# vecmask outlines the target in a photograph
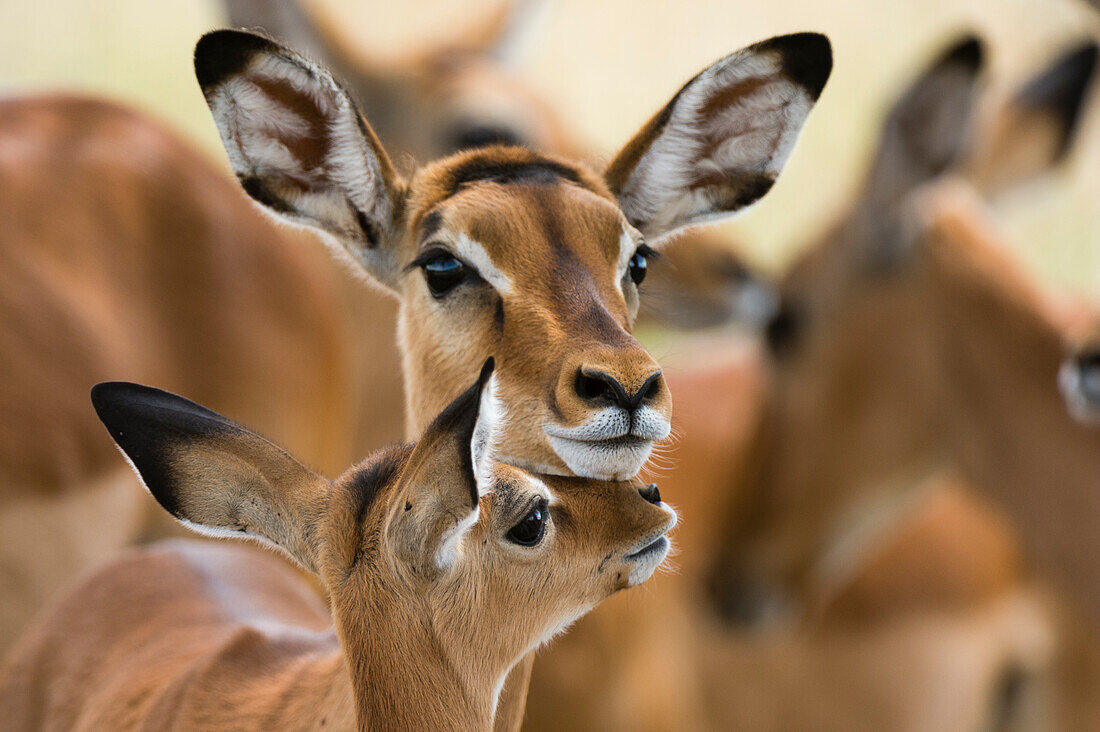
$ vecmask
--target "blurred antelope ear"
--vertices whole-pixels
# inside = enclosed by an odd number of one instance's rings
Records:
[[[685,226],[730,216],[757,201],[770,190],[790,154],[805,121],[823,89],[832,69],[831,45],[825,35],[802,33],[770,39],[723,58],[689,81],[664,108],[643,127],[610,164],[604,176],[630,222],[652,241]]]
[[[1054,63],[1023,85],[1005,106],[997,111],[990,121],[988,132],[978,142],[972,167],[974,183],[985,193],[992,194],[1042,175],[1065,158],[1071,147],[1096,70],[1098,51],[1097,43],[1089,41],[1060,56]]]
[[[983,61],[983,46],[976,36],[965,36],[945,51],[906,91],[896,103],[886,119],[882,140],[865,189],[863,204],[877,210],[892,205],[914,188],[942,174],[959,160],[964,149],[975,103],[977,84]]]
[[[218,536],[257,539],[281,549],[308,569],[316,571],[315,529],[328,495],[330,482],[308,469],[271,442],[224,417],[182,397],[161,390],[126,382],[108,382],[95,385],[90,395],[97,414],[157,502],[190,529]]]
[[[493,418],[480,419],[482,396],[487,392],[493,369],[493,358],[485,363],[477,381],[440,413],[417,442],[402,478],[403,510],[399,510],[390,531],[397,554],[416,573],[429,576],[450,566],[454,560],[461,539],[478,518],[480,494],[476,466],[486,461],[492,444]]]
[[[551,0],[505,0],[490,18],[480,26],[474,29],[464,38],[457,39],[453,45],[490,56],[500,63],[509,66],[518,66],[529,56],[538,33],[544,25]]]
[[[394,250],[405,190],[373,131],[366,124],[345,90],[324,70],[262,35],[221,29],[202,36],[195,49],[195,72],[234,170],[244,190],[267,211],[288,222],[311,227],[333,239],[377,280],[394,288],[401,270]]]

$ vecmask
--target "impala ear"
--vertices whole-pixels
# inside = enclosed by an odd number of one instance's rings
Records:
[[[404,510],[398,512],[390,531],[398,556],[418,574],[429,576],[450,566],[456,555],[460,540],[478,518],[481,491],[489,488],[489,484],[479,484],[479,473],[489,477],[496,409],[483,401],[486,395],[493,401],[490,384],[494,363],[491,357],[484,365],[477,381],[440,413],[417,442],[402,478]]]
[[[975,104],[976,93],[984,55],[982,44],[976,36],[965,36],[947,49],[906,91],[896,103],[886,119],[882,139],[864,194],[864,204],[877,212],[896,203],[905,194],[945,172],[959,161],[964,151]]]
[[[184,524],[198,531],[218,536],[259,539],[286,552],[306,568],[316,572],[316,526],[328,497],[330,482],[313,472],[271,442],[224,417],[182,397],[161,390],[126,382],[108,382],[95,385],[90,395],[97,414],[157,502]]]
[[[1054,63],[1025,83],[1005,105],[997,111],[988,124],[988,131],[978,143],[972,167],[974,183],[986,194],[993,194],[1042,175],[1065,159],[1072,145],[1096,71],[1098,48],[1095,42],[1089,41],[1060,56]]]
[[[530,54],[538,33],[544,25],[551,0],[505,0],[486,22],[472,30],[466,37],[457,39],[452,45],[486,55],[507,66],[520,66]]]
[[[326,235],[380,282],[395,289],[401,268],[395,251],[405,190],[382,146],[345,91],[327,72],[264,36],[241,31],[221,30],[204,35],[195,48],[195,73],[216,123],[231,164],[244,190],[270,213],[290,223],[308,226]]]
[[[723,58],[694,77],[635,136],[611,162],[604,177],[630,222],[652,241],[685,226],[730,216],[755,202],[770,190],[791,152],[808,115],[821,93],[832,69],[831,45],[826,37],[812,32],[772,38]]]

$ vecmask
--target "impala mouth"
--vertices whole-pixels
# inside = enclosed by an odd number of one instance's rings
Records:
[[[662,536],[638,550],[626,555],[625,559],[632,561],[643,559],[658,552],[667,553],[670,546],[669,538]]]
[[[551,447],[571,471],[578,476],[606,480],[626,480],[636,475],[649,457],[655,442],[668,436],[670,429],[668,419],[650,407],[643,407],[632,413],[620,408],[607,408],[592,414],[586,422],[576,427],[563,427],[553,423],[543,426]]]
[[[551,447],[573,473],[581,477],[605,480],[625,480],[635,476],[648,459],[653,447],[653,440],[632,435],[625,435],[604,439],[575,439],[548,434],[548,439]]]
[[[630,567],[627,583],[631,587],[639,585],[651,576],[661,564],[667,556],[671,547],[667,534],[675,526],[677,519],[675,512],[667,506],[663,506],[670,514],[668,523],[662,530],[645,538],[638,547],[624,555],[623,559]]]

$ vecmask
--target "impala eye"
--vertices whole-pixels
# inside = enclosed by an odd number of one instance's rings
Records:
[[[514,526],[510,529],[506,536],[511,542],[524,546],[531,547],[537,545],[543,538],[545,531],[545,527],[548,516],[548,502],[543,498]]]
[[[434,298],[441,298],[466,279],[467,273],[465,265],[454,257],[448,254],[442,254],[425,262],[421,266],[423,270],[428,287]]]
[[[628,268],[629,275],[636,286],[640,285],[645,278],[647,273],[648,261],[655,253],[651,248],[644,244],[636,250],[629,263]]]

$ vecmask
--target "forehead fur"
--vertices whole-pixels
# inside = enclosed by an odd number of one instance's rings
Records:
[[[427,166],[417,174],[411,187],[413,194],[409,209],[413,228],[419,227],[425,215],[456,194],[484,183],[522,187],[538,186],[542,187],[564,185],[584,189],[613,203],[615,200],[602,179],[583,166],[558,158],[535,153],[524,148],[507,146],[493,146],[460,153]]]

